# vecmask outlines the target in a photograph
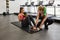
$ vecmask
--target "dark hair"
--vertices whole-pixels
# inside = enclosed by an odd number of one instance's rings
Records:
[[[20,10],[20,14],[21,12],[21,10],[25,8],[21,7]]]

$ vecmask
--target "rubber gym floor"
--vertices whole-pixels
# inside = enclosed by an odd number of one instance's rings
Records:
[[[0,40],[60,40],[60,24],[58,23],[53,23],[53,24],[49,26],[49,30],[47,31],[43,31],[45,30],[32,34],[30,34],[26,32],[15,26],[10,23],[13,22],[18,21],[18,19],[16,15],[8,15],[6,16],[0,15]]]

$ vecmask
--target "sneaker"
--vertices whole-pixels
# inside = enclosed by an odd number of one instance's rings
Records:
[[[41,31],[43,29],[41,28],[37,28],[37,31]]]

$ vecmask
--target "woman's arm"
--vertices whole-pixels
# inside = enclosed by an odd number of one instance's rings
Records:
[[[18,20],[21,21],[20,14],[18,14]]]
[[[43,19],[40,25],[40,29],[44,23],[45,22],[47,18],[47,13],[46,15]]]
[[[39,17],[39,12],[37,15],[36,21],[36,25],[37,25]]]
[[[20,22],[20,18],[18,13],[18,19]]]

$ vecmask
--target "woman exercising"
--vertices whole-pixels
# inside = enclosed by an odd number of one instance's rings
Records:
[[[36,29],[36,26],[34,21],[32,17],[33,16],[28,15],[24,12],[24,8],[22,7],[21,6],[20,11],[18,15],[19,22],[20,20],[22,23],[22,27],[28,27],[29,25],[32,26],[33,29]],[[31,23],[31,21],[34,25],[33,27]]]
[[[48,25],[52,24],[53,22],[47,18],[46,8],[43,6],[39,6],[38,8],[38,12],[36,22],[38,32],[40,30],[42,30],[42,25],[44,24],[45,25],[45,29],[48,29]],[[40,20],[41,18],[41,21],[38,22],[38,20]]]

